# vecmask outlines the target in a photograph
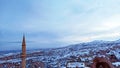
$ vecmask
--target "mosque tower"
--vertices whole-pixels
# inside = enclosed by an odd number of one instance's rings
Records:
[[[26,47],[25,36],[23,36],[22,47],[22,52],[21,56],[22,62],[22,68],[26,68]]]

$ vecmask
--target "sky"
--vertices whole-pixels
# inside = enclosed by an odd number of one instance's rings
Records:
[[[63,47],[68,45],[73,44],[84,42],[87,42],[95,40],[105,40],[110,41],[120,39],[120,28],[119,30],[120,24],[120,0],[0,0],[0,46],[1,50],[9,50],[20,49],[23,35],[24,34],[26,38],[27,46],[28,49],[39,48],[46,48]]]

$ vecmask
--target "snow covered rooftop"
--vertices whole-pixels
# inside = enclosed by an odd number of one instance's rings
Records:
[[[120,66],[120,62],[116,62],[112,63],[112,64],[116,66]]]
[[[81,62],[69,62],[68,64],[67,62],[67,67],[85,67],[85,64]]]

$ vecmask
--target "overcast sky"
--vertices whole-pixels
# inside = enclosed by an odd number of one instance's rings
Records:
[[[66,46],[70,44],[74,44],[78,43],[91,41],[96,40],[115,40],[120,39],[120,0],[0,0],[0,47],[3,49],[16,49],[20,47],[22,39],[23,34],[25,34],[28,48],[40,48],[59,47]]]

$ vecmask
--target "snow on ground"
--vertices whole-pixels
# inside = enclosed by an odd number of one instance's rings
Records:
[[[112,63],[112,64],[118,67],[119,65],[120,67],[120,62],[116,62]]]

